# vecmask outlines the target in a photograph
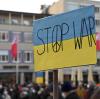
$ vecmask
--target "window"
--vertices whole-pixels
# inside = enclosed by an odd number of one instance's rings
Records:
[[[27,26],[31,25],[30,24],[30,21],[28,20],[24,20],[23,24]]]
[[[32,33],[24,33],[24,41],[27,42],[32,42]]]
[[[27,15],[24,16],[23,25],[30,26],[32,25],[33,21],[33,16],[25,16]]]
[[[9,39],[9,35],[7,31],[0,31],[0,41],[8,41]]]
[[[12,40],[13,40],[14,36],[18,36],[17,37],[18,42],[21,42],[21,32],[13,32]]]
[[[96,24],[97,26],[100,25],[100,20],[96,20]]]
[[[33,55],[32,51],[24,51],[24,62],[27,63],[31,63],[32,61],[32,55]]]
[[[95,7],[95,12],[98,13],[99,11],[99,7]]]
[[[29,68],[29,66],[19,66],[20,69],[24,70],[28,70]]]
[[[12,62],[15,63],[19,62],[17,63],[21,62],[21,53],[18,52],[19,55],[15,58],[12,57]]]
[[[8,63],[8,51],[0,51],[0,63]]]
[[[17,25],[21,24],[21,19],[20,15],[19,15],[16,13],[12,13],[11,18],[11,22],[12,24]]]
[[[5,20],[4,18],[0,18],[0,24],[2,24],[6,21]]]
[[[4,69],[8,70],[11,69],[9,70],[14,69],[17,67],[15,66],[3,66]]]
[[[14,58],[12,57],[13,62],[17,62],[17,57]]]
[[[12,19],[12,24],[16,25],[19,24],[18,20],[16,19]]]
[[[0,24],[8,24],[9,23],[9,19],[7,17],[3,16],[0,15]]]

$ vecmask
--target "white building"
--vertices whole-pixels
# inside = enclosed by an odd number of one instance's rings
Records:
[[[33,79],[34,73],[33,66],[34,62],[33,59],[33,52],[32,37],[32,33],[33,25],[32,27],[33,20],[34,20],[48,16],[44,14],[29,13],[23,12],[8,11],[4,10],[0,10],[0,81],[11,83],[15,83],[16,81],[16,72],[18,72],[17,75],[18,73],[19,82],[22,83],[28,81],[32,81]],[[11,44],[13,40],[15,34],[19,35],[18,36],[19,43],[18,46],[18,56],[15,58],[12,57],[11,52]],[[17,65],[18,69],[17,71],[16,67],[16,63],[18,59],[18,67]]]

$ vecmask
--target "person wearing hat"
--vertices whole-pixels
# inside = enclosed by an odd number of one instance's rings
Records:
[[[62,90],[62,95],[63,99],[80,99],[76,92],[74,91],[72,86],[70,82],[66,82],[62,85],[61,92]]]

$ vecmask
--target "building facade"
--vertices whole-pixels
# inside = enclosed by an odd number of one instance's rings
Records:
[[[32,27],[33,20],[35,20],[46,16],[48,15],[42,14],[28,13],[20,12],[6,11],[0,10],[0,81],[6,81],[10,83],[11,82],[16,82],[16,73],[17,72],[18,72],[18,75],[19,83],[24,83],[24,81],[32,81],[34,76],[33,74],[34,74],[33,64],[34,64],[33,52],[32,37],[33,37],[32,33],[33,25]],[[18,39],[18,53],[17,58],[13,58],[11,55],[11,44],[15,35],[17,35]],[[16,72],[16,69],[17,65],[18,67]]]
[[[53,5],[49,6],[48,11],[49,14],[57,14],[70,11],[73,10],[83,7],[91,5],[94,5],[95,7],[95,12],[96,26],[96,32],[99,33],[100,33],[100,3],[99,1],[85,0],[59,0],[59,1],[54,3]],[[100,82],[100,49],[98,50],[97,51],[97,63],[98,64],[94,65],[93,66],[94,79],[96,82]],[[62,79],[62,77],[58,75],[59,77],[57,78],[62,80],[65,79],[70,79],[70,77],[72,70],[71,68],[67,68],[69,69],[64,69],[62,70],[64,72],[64,76]],[[84,67],[82,67],[82,69],[84,73],[84,80],[86,81],[87,76],[88,72],[88,66]],[[77,71],[77,68],[76,69]],[[62,71],[60,70],[59,71]],[[59,72],[60,73],[62,72]]]

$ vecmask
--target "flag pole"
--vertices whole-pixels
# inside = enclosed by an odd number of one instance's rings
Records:
[[[18,42],[19,44],[18,37],[18,33],[17,36],[17,55],[16,68],[16,84],[20,83],[19,82],[19,46]]]

